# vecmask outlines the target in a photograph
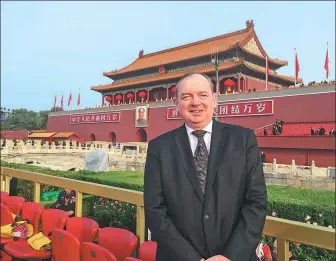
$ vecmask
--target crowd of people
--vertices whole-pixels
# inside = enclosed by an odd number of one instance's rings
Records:
[[[326,131],[324,127],[322,126],[321,126],[315,130],[313,126],[311,128],[311,136],[322,136],[326,135]],[[336,136],[336,131],[333,129],[331,129],[328,134],[330,135],[328,136]]]
[[[282,134],[284,121],[283,120],[279,120],[277,119],[273,125],[272,128],[272,133],[273,135],[277,135]],[[264,127],[264,136],[267,136],[268,134],[267,129],[268,128]]]

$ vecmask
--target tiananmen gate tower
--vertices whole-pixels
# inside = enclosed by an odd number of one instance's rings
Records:
[[[277,74],[277,69],[289,65],[287,61],[269,57],[259,40],[255,31],[253,21],[247,21],[244,29],[192,43],[148,54],[141,50],[135,60],[124,68],[102,73],[112,80],[112,84],[93,86],[91,90],[101,93],[102,99],[99,106],[92,108],[66,111],[50,112],[48,119],[48,132],[73,132],[84,141],[137,142],[146,142],[169,130],[179,127],[183,123],[175,108],[175,87],[179,79],[185,74],[192,71],[206,74],[211,78],[216,86],[216,71],[213,61],[214,55],[213,50],[217,52],[218,84],[218,117],[221,122],[241,125],[256,130],[259,145],[270,159],[277,158],[278,163],[290,164],[293,158],[300,165],[309,165],[313,159],[320,166],[335,166],[335,144],[331,144],[330,137],[310,137],[310,127],[324,125],[335,129],[335,109],[328,109],[321,115],[321,108],[335,108],[335,85],[327,84],[316,86],[294,86],[302,83],[302,79]],[[280,118],[285,122],[283,135],[272,136],[270,129],[273,123]],[[259,133],[266,128],[271,134],[265,137]]]

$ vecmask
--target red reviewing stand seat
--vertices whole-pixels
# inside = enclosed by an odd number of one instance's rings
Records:
[[[99,245],[89,242],[85,242],[81,244],[81,250],[80,248],[81,256],[81,261],[118,261],[116,257],[109,251],[105,248]]]
[[[11,212],[17,216],[20,215],[21,209],[22,209],[22,205],[25,201],[26,200],[22,197],[18,196],[9,196],[4,199],[4,204],[9,208]]]
[[[53,229],[52,234],[52,261],[80,261],[80,241],[71,233],[67,231],[60,229]]]
[[[33,233],[34,235],[38,233],[39,229],[40,220],[43,212],[44,210],[45,209],[43,204],[34,202],[26,202],[22,204],[22,219],[28,219],[29,221],[33,226],[34,231]]]
[[[4,199],[8,197],[10,195],[6,192],[1,191],[0,194],[0,199],[1,203],[4,203]]]
[[[1,226],[6,225],[13,223],[13,218],[9,208],[7,207],[9,206],[7,206],[2,203],[1,204],[1,209],[0,207],[1,213],[0,212],[1,216],[0,223]]]
[[[89,218],[83,217],[74,217],[68,219],[66,225],[66,230],[76,236],[80,242],[93,242],[97,235],[99,228],[99,227],[98,223],[94,220]]]
[[[47,259],[51,257],[51,253],[48,251],[37,251],[30,247],[27,241],[18,241],[7,244],[4,248],[4,251],[11,256],[20,259],[24,259],[32,260],[30,259],[38,260]],[[52,237],[51,232],[55,229],[64,229],[68,216],[66,212],[61,210],[55,209],[48,209],[43,212],[42,217],[42,230],[43,234],[51,239]]]
[[[157,243],[153,241],[147,241],[143,243],[142,243],[139,248],[139,260],[138,258],[128,257],[124,260],[127,261],[155,261],[156,257],[157,245]]]
[[[143,243],[142,243],[139,248],[139,258],[144,261],[155,261],[157,248],[157,243],[153,241],[147,241]]]
[[[39,229],[40,220],[42,213],[44,210],[44,205],[40,204],[41,203],[30,202],[26,202],[22,204],[22,219],[28,219],[31,224],[33,225],[33,230],[34,228],[33,234],[37,234]],[[1,245],[5,245],[15,241],[11,238],[1,238]]]
[[[135,249],[138,243],[138,239],[134,234],[129,231],[124,229],[118,228],[105,227],[101,229],[98,233],[98,244],[105,248],[109,251],[115,255],[118,261],[124,261],[126,257],[131,256]]]

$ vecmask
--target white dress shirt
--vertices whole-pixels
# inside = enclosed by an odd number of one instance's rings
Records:
[[[198,142],[198,138],[194,135],[191,133],[195,130],[190,127],[186,124],[185,125],[187,132],[193,155],[194,155]],[[211,122],[204,128],[202,129],[207,132],[206,133],[204,136],[204,140],[209,154],[210,150],[211,138],[213,121],[211,119]]]

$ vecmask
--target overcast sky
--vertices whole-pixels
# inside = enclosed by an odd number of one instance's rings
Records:
[[[76,100],[79,89],[81,93],[81,107],[93,106],[101,103],[101,97],[99,93],[90,90],[90,86],[112,82],[101,73],[126,66],[137,58],[139,50],[143,49],[145,54],[238,30],[244,29],[246,20],[253,18],[256,32],[265,50],[271,57],[289,61],[288,65],[277,72],[289,76],[294,76],[294,47],[298,52],[301,71],[299,75],[307,83],[314,80],[320,81],[325,79],[324,65],[327,43],[329,41],[330,78],[335,79],[335,2],[290,2],[251,2],[171,2],[114,2],[8,2],[1,2],[1,106],[12,109],[25,108],[36,110],[51,109],[54,95],[64,93],[66,101],[71,90]]]

